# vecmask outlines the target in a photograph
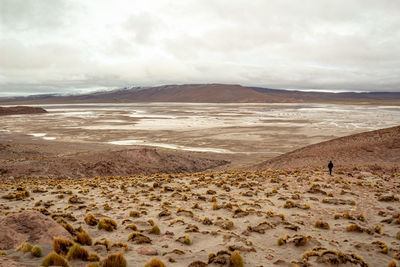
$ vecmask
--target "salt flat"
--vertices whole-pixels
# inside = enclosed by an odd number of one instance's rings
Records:
[[[45,139],[72,142],[101,143],[117,144],[126,146],[135,145],[208,152],[251,154],[257,154],[267,157],[271,157],[311,144],[346,135],[398,125],[400,124],[400,106],[345,105],[325,104],[303,104],[299,103],[281,104],[255,104],[159,103],[109,104],[51,104],[43,106],[50,113],[39,115],[23,115],[5,116],[0,119],[2,131],[6,131],[25,134]]]

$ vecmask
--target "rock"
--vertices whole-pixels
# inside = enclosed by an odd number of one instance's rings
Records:
[[[0,221],[0,250],[6,250],[15,248],[24,242],[39,244],[47,243],[52,245],[53,237],[60,237],[71,238],[71,235],[60,225],[50,218],[37,211],[24,211],[20,213],[9,215],[1,220]]]
[[[158,253],[156,249],[152,247],[146,246],[142,247],[141,247],[137,249],[137,253],[141,255],[145,255],[152,256],[158,255]]]
[[[17,106],[15,107],[0,107],[0,116],[5,115],[27,114],[32,114],[47,113],[47,111],[42,108],[38,107],[21,106]]]

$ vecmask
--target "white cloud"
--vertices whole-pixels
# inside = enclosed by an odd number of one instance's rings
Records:
[[[240,0],[166,1],[93,0],[89,1],[69,0],[40,1],[32,0],[0,0],[0,73],[0,95],[54,92],[72,92],[132,85],[155,85],[173,83],[206,83],[210,82],[233,83],[279,88],[379,90],[400,91],[400,30],[400,1],[345,0],[310,0],[298,1],[284,0],[264,1],[260,0],[244,1]]]

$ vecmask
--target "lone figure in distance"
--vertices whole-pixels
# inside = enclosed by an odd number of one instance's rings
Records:
[[[328,165],[329,170],[329,174],[332,175],[333,164],[331,160]]]

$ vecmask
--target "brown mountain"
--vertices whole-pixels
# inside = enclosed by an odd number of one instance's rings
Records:
[[[124,89],[80,95],[64,96],[47,95],[43,96],[24,97],[6,98],[0,99],[0,102],[29,103],[107,103],[118,103],[141,102],[181,102],[204,103],[247,103],[251,102],[260,103],[285,102],[294,102],[294,99],[289,99],[285,96],[273,96],[269,93],[259,92],[251,88],[238,85],[214,84],[196,84],[194,85],[171,85],[143,88],[136,88]]]
[[[308,146],[279,156],[254,166],[257,169],[315,169],[313,168],[327,169],[328,161],[332,160],[334,164],[334,170],[344,170],[356,168],[374,170],[372,171],[383,170],[400,171],[400,126],[382,129],[343,137]]]
[[[25,104],[68,103],[120,103],[143,102],[170,102],[215,103],[271,103],[276,102],[280,103],[284,102],[288,103],[293,102],[320,103],[358,103],[367,104],[374,103],[400,105],[400,93],[388,92],[354,93],[356,92],[338,93],[310,92],[294,91],[252,87],[247,87],[239,85],[219,84],[187,84],[185,85],[169,85],[154,87],[136,87],[78,95],[63,96],[51,95],[40,95],[24,97],[0,98],[0,103]]]

